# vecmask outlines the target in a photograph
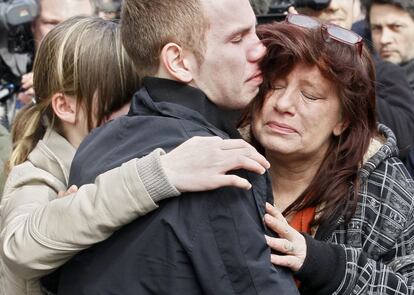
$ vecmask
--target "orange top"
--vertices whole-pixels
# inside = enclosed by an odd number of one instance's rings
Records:
[[[309,207],[298,212],[292,217],[289,223],[292,227],[296,229],[297,231],[309,234],[311,234],[311,223],[313,222],[315,215],[315,207]]]
[[[296,229],[297,231],[309,234],[311,234],[311,223],[313,222],[315,215],[315,207],[309,207],[297,212],[291,219],[289,223],[292,227]],[[300,287],[300,281],[296,278],[295,277],[295,281],[298,288]]]

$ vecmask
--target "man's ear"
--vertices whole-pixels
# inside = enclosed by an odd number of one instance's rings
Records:
[[[189,84],[193,80],[193,76],[189,64],[191,61],[185,55],[184,50],[178,45],[174,43],[167,43],[163,48],[161,52],[161,62],[165,71],[176,80]]]
[[[52,96],[51,102],[52,108],[57,117],[61,120],[70,124],[76,124],[77,116],[77,108],[76,99],[70,96],[68,96],[62,93],[57,93]]]

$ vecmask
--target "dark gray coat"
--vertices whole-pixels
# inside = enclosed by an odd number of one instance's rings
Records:
[[[286,294],[293,295],[298,293],[290,272],[285,269],[274,267],[270,261],[270,251],[264,239],[265,228],[262,221],[265,201],[272,202],[271,188],[266,177],[241,171],[237,172],[252,183],[253,189],[249,191],[233,188],[226,188],[200,193],[187,193],[178,198],[161,202],[159,209],[124,227],[107,240],[78,255],[63,267],[57,294],[85,294],[89,295],[98,294],[244,294]],[[144,87],[135,95],[129,115],[114,121],[93,132],[80,147],[72,165],[70,182],[79,185],[93,181],[97,175],[135,157],[140,157],[159,147],[168,151],[193,136],[219,136],[224,138],[239,136],[235,128],[228,126],[225,113],[210,102],[200,90],[173,81],[146,77]]]

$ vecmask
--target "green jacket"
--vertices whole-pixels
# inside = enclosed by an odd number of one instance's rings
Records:
[[[0,200],[1,198],[6,177],[4,169],[6,164],[9,159],[12,147],[11,139],[10,135],[8,131],[4,126],[0,125]]]

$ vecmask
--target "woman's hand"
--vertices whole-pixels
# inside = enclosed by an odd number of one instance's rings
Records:
[[[249,144],[243,140],[239,139],[222,139],[218,137],[193,137],[182,144],[170,152],[161,156],[161,164],[170,182],[181,192],[210,190],[226,186],[232,186],[244,189],[250,189],[251,185],[247,180],[238,176],[226,173],[233,170],[245,169],[255,173],[262,174],[270,167],[269,162]]]
[[[284,217],[278,209],[266,202],[266,213],[264,219],[267,226],[279,235],[280,238],[273,238],[265,235],[269,247],[281,254],[271,254],[271,262],[276,265],[287,267],[296,272],[301,268],[306,257],[307,247],[305,239],[300,233],[290,226]]]
[[[67,191],[59,191],[58,194],[58,198],[65,197],[71,195],[72,193],[76,193],[78,191],[78,187],[75,185],[73,185],[69,187]]]

